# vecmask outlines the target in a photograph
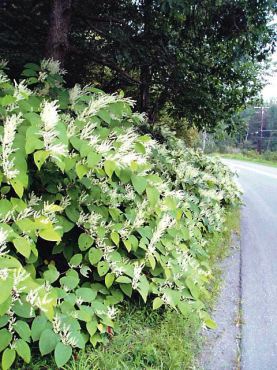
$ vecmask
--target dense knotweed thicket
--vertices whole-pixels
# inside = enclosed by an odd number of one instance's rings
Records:
[[[71,358],[73,348],[83,348],[88,341],[95,345],[112,332],[118,304],[128,297],[141,296],[144,301],[152,300],[154,310],[165,305],[184,313],[189,309],[195,309],[208,327],[213,327],[214,323],[206,312],[201,299],[210,293],[204,288],[210,280],[209,257],[205,251],[208,235],[221,230],[227,206],[238,203],[239,193],[227,168],[216,160],[183,148],[182,142],[169,135],[164,135],[164,144],[159,144],[148,135],[140,135],[137,128],[144,118],[131,112],[132,102],[120,95],[107,95],[92,87],[65,89],[59,63],[49,60],[38,65],[27,64],[23,73],[27,80],[18,83],[9,81],[3,65],[0,75],[0,181],[1,187],[0,220],[0,349],[3,369],[9,369],[18,354],[27,364],[31,357],[30,347],[36,341],[42,356],[54,351],[57,366],[61,367]]]

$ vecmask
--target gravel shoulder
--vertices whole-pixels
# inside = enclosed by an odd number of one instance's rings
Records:
[[[221,262],[219,266],[222,271],[222,285],[221,290],[216,307],[212,315],[218,326],[216,330],[206,330],[203,334],[205,344],[200,356],[198,369],[205,370],[236,370],[240,368],[240,326],[241,322],[240,313],[240,298],[241,294],[240,283],[240,242],[239,235],[233,233],[229,256]]]

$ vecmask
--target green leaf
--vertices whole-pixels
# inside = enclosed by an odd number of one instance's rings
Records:
[[[78,245],[81,251],[85,251],[90,248],[94,241],[92,237],[89,235],[85,233],[81,233],[78,239]]]
[[[123,240],[123,242],[128,252],[130,252],[132,248],[132,244],[130,240],[128,238],[127,240]]]
[[[192,280],[190,277],[188,277],[185,282],[190,291],[192,295],[195,299],[198,299],[200,295],[200,291],[198,287]]]
[[[10,343],[12,339],[12,336],[10,332],[6,329],[1,329],[0,332],[0,352],[2,352]]]
[[[86,327],[88,332],[89,332],[90,336],[92,336],[96,333],[97,329],[97,325],[98,325],[97,321],[93,320],[94,321],[90,321],[86,323]]]
[[[127,284],[131,283],[132,281],[129,277],[125,276],[119,276],[116,280],[116,282],[120,283]]]
[[[42,230],[39,232],[39,236],[43,239],[49,241],[60,241],[61,239],[61,235],[54,229],[52,225],[51,225],[46,228]]]
[[[148,257],[148,259],[150,263],[152,269],[154,270],[156,265],[156,261],[154,256],[151,254],[149,254]]]
[[[160,197],[160,194],[158,190],[154,187],[147,186],[146,191],[147,197],[151,205],[152,206],[156,206],[159,201]]]
[[[156,297],[153,301],[153,310],[155,310],[161,307],[164,303],[162,299],[158,297]]]
[[[16,103],[16,98],[14,96],[8,95],[3,96],[5,97],[0,98],[0,105],[5,106],[7,106],[14,103],[15,101]]]
[[[46,270],[43,274],[44,279],[50,283],[51,284],[53,283],[59,278],[60,274],[56,267],[50,264],[49,266],[48,264],[48,270]]]
[[[29,258],[31,253],[31,245],[30,241],[26,238],[19,236],[17,238],[13,240],[13,243],[17,251],[21,254],[26,258]]]
[[[17,320],[15,324],[14,323],[14,328],[15,330],[22,339],[26,341],[29,341],[31,335],[31,331],[29,326],[26,322],[21,320]]]
[[[80,265],[82,261],[83,256],[81,255],[83,254],[78,253],[80,254],[76,254],[71,258],[69,263],[72,267],[76,267]]]
[[[39,340],[42,333],[46,328],[47,326],[47,320],[45,316],[38,316],[32,321],[31,332],[32,339],[33,341],[37,341]]]
[[[118,246],[119,244],[120,238],[118,233],[114,231],[112,231],[111,236],[110,234],[111,239],[115,244],[116,245]]]
[[[9,275],[7,279],[5,280],[0,279],[0,293],[1,291],[0,298],[0,304],[4,303],[9,297],[11,294],[13,286],[13,280],[12,276]]]
[[[14,190],[19,197],[22,198],[24,191],[24,187],[22,183],[22,182],[17,179],[12,179],[11,181],[10,179],[10,184],[11,184]]]
[[[96,168],[95,167],[99,162],[101,159],[101,155],[95,152],[92,151],[91,150],[87,156],[87,164],[90,169]]]
[[[7,370],[11,367],[15,360],[16,356],[16,351],[14,349],[6,348],[4,352],[3,351],[2,362],[2,368],[3,370]]]
[[[70,346],[66,345],[61,342],[60,342],[56,345],[54,355],[55,361],[58,367],[59,368],[60,368],[66,364],[69,360],[71,357],[72,353],[72,349]]]
[[[17,339],[15,343],[15,349],[19,357],[21,357],[26,363],[30,363],[31,357],[31,353],[30,348],[27,342],[22,339]]]
[[[138,284],[138,290],[142,297],[146,304],[147,298],[149,291],[150,286],[148,281],[146,277],[143,275],[142,275]]]
[[[108,273],[107,275],[106,273],[105,280],[105,284],[108,289],[111,287],[115,279],[115,275],[112,273]]]
[[[59,339],[58,335],[54,333],[51,329],[45,329],[42,333],[39,340],[39,348],[42,356],[43,356],[54,351],[55,348],[59,340]]]
[[[40,170],[42,166],[48,157],[49,157],[50,153],[49,151],[41,150],[34,152],[34,159],[35,163],[39,170]]]
[[[104,169],[107,175],[111,178],[114,171],[116,167],[116,163],[115,162],[110,160],[106,160],[104,163]]]
[[[88,173],[89,169],[89,168],[84,165],[80,163],[77,163],[75,167],[77,175],[78,175],[79,179],[81,179]]]
[[[89,260],[92,265],[96,265],[99,262],[103,255],[103,252],[99,249],[92,247],[89,251],[88,258],[89,256]]]
[[[204,311],[200,311],[199,315],[200,317],[204,322],[207,327],[211,329],[216,329],[217,327],[217,326],[216,322],[212,319],[208,313]]]
[[[132,183],[134,187],[134,188],[138,194],[142,194],[145,190],[147,185],[147,181],[145,177],[141,176],[137,176],[133,175],[131,178]]]
[[[108,272],[109,268],[109,263],[105,261],[100,261],[97,266],[97,269],[99,276],[103,276]]]
[[[132,288],[132,284],[128,284],[122,283],[124,284],[120,284],[120,288],[124,293],[126,295],[130,298],[131,298],[133,289]]]
[[[85,288],[80,288],[76,290],[76,295],[77,297],[82,299],[82,301],[89,303],[95,300],[96,296],[97,296],[97,292],[94,290],[90,288],[87,288],[83,287]]]

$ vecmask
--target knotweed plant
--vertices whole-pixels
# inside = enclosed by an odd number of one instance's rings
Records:
[[[204,325],[213,328],[215,324],[206,312],[201,299],[208,294],[206,287],[211,277],[206,246],[209,235],[222,229],[227,206],[238,204],[239,192],[228,169],[217,161],[197,152],[185,150],[182,143],[166,133],[164,144],[159,144],[148,135],[139,134],[144,117],[132,112],[133,102],[120,95],[108,95],[90,86],[82,88],[78,85],[68,90],[62,85],[64,72],[57,61],[45,60],[40,65],[28,64],[22,74],[28,78],[18,83],[10,81],[5,71],[5,63],[1,61],[0,85],[0,339],[3,369],[9,369],[17,356],[30,363],[32,346],[38,347],[42,356],[53,352],[58,367],[62,367],[71,357],[73,352],[90,343],[94,346],[108,338],[114,327],[119,303],[126,299],[136,299],[139,294],[144,301],[152,300],[154,309],[164,306],[186,314],[189,308],[199,313]]]

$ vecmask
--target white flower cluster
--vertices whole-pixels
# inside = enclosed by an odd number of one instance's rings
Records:
[[[15,140],[16,130],[22,121],[21,115],[16,115],[14,114],[6,118],[4,122],[4,131],[2,139],[2,151],[1,158],[4,176],[5,175],[9,181],[14,178],[18,175],[19,171],[14,168],[14,158],[9,157],[17,150],[13,146],[14,138]]]
[[[95,212],[86,213],[82,211],[81,210],[77,224],[78,226],[88,230],[91,236],[95,236],[96,234],[96,230],[99,225],[99,221],[101,220],[101,216]]]
[[[73,347],[73,348],[76,347],[77,343],[77,342],[76,338],[74,338],[69,326],[64,325],[66,324],[62,324],[61,318],[57,315],[55,315],[55,316],[52,323],[53,327],[53,331],[57,334],[58,334],[63,344],[66,345]]]
[[[49,151],[53,157],[61,156],[65,156],[68,152],[66,145],[62,143],[58,142],[57,124],[59,120],[58,109],[57,101],[48,102],[44,101],[43,107],[40,115],[44,126],[42,129],[42,134],[44,142],[45,149]]]
[[[137,261],[134,265],[134,275],[132,281],[132,285],[133,289],[137,289],[138,285],[138,283],[140,279],[142,272],[143,269],[145,265],[144,263],[139,264]]]
[[[112,103],[121,102],[126,102],[129,106],[134,106],[134,101],[130,99],[124,98],[120,98],[120,97],[116,95],[98,94],[96,95],[98,96],[93,97],[90,101],[86,109],[84,109],[79,118],[82,119],[93,115],[97,115],[98,112],[103,108],[104,108]]]
[[[32,91],[27,87],[26,82],[25,80],[24,80],[19,83],[18,84],[15,80],[14,83],[14,93],[13,95],[18,101],[24,99],[32,94]]]
[[[156,243],[160,241],[161,237],[163,236],[167,229],[171,227],[175,224],[176,220],[172,218],[169,214],[165,214],[160,221],[159,221],[150,241],[148,246],[148,250],[147,253],[153,255],[155,251],[155,247]]]
[[[61,64],[60,61],[56,60],[55,60],[52,58],[48,59],[43,59],[41,62],[41,70],[45,72],[47,72],[51,75],[62,75],[66,74],[66,72],[65,70],[61,68]]]
[[[8,252],[6,243],[7,241],[8,236],[8,232],[4,230],[2,229],[4,228],[0,228],[0,256],[6,255]]]

